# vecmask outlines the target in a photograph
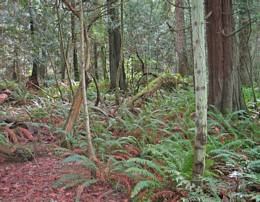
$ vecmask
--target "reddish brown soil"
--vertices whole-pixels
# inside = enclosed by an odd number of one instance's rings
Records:
[[[77,173],[82,174],[86,177],[90,177],[89,171],[80,166],[75,164],[68,164],[64,165],[58,157],[54,156],[49,156],[45,157],[40,157],[31,162],[17,163],[1,163],[0,168],[0,201],[3,202],[71,202],[75,201],[77,188],[67,189],[59,188],[55,189],[52,186],[55,181],[65,174]],[[128,202],[127,198],[125,194],[114,190],[110,185],[103,183],[98,183],[87,188],[84,188],[80,200],[82,202]]]

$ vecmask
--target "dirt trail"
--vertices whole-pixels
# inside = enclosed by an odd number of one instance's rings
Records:
[[[76,193],[77,189],[75,188],[65,190],[61,188],[56,189],[52,187],[55,180],[59,179],[62,175],[76,173],[82,174],[87,177],[91,176],[85,169],[78,165],[74,164],[68,164],[64,165],[58,157],[50,155],[49,156],[36,158],[34,161],[21,163],[1,163],[0,168],[0,202],[71,202],[75,201]],[[81,202],[124,202],[128,201],[123,193],[116,192],[109,185],[100,183],[89,187],[85,188],[81,196]]]

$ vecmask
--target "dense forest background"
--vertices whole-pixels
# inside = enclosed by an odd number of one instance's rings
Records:
[[[259,32],[260,6],[257,0],[91,0],[0,0],[0,164],[0,200],[9,201],[55,200],[60,201],[244,201],[260,201],[260,148],[259,144],[260,132],[260,39]],[[23,186],[24,181],[28,186]]]

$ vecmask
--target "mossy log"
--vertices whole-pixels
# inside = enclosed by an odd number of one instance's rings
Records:
[[[22,146],[13,146],[4,144],[0,144],[0,157],[4,158],[5,161],[12,162],[20,162],[31,161],[34,157],[34,156],[33,152],[29,148]]]
[[[133,107],[136,101],[142,98],[146,98],[149,96],[153,95],[157,90],[171,88],[177,88],[175,87],[179,84],[184,84],[184,81],[182,80],[180,75],[177,75],[165,74],[158,77],[149,83],[147,87],[145,87],[145,88],[130,99],[127,104],[128,107]]]
[[[32,119],[28,116],[30,115],[22,114],[20,115],[13,116],[5,115],[0,115],[0,122],[12,123],[13,122],[26,122],[31,120]]]

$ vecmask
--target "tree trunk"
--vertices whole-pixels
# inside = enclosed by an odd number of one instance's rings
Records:
[[[232,0],[206,0],[206,14],[210,14],[207,24],[207,36],[208,54],[209,76],[209,104],[214,106],[223,113],[237,109],[241,109],[245,108],[238,103],[237,104],[235,99],[233,99],[234,91],[240,91],[241,89],[240,82],[234,83],[234,74],[236,74],[237,69],[233,67],[233,40],[231,36],[227,36],[232,32],[233,28],[232,9]]]
[[[41,62],[39,66],[39,74],[40,80],[44,81],[45,78],[47,74],[47,68],[46,63],[47,53],[45,48],[44,46],[41,50]]]
[[[18,52],[17,47],[15,47],[14,52],[15,55],[14,58],[13,64],[12,77],[13,80],[17,80],[20,81],[20,76],[21,78],[20,74],[19,67],[18,59],[19,61],[18,56]]]
[[[80,13],[80,25],[81,35],[80,39],[81,49],[81,63],[82,83],[82,89],[83,101],[84,115],[85,121],[85,125],[87,136],[88,146],[88,150],[89,158],[96,161],[97,160],[92,142],[89,120],[88,103],[86,92],[86,80],[85,71],[86,73],[89,69],[90,65],[90,45],[87,30],[84,29],[84,19],[83,8],[83,4],[82,0],[80,0],[80,8],[81,6]],[[86,65],[85,62],[85,55],[84,40],[86,40]],[[84,34],[85,32],[85,36],[84,38]]]
[[[77,47],[77,43],[76,45],[77,39],[75,31],[75,16],[72,12],[71,14],[71,30],[72,38],[73,54],[73,65],[74,77],[75,81],[79,81],[80,79],[78,65]],[[75,5],[74,3],[73,5]]]
[[[33,51],[33,66],[32,73],[29,79],[30,86],[33,88],[38,88],[39,84],[38,79],[38,69],[37,58],[36,53],[37,55],[36,51]],[[32,40],[33,46],[35,46],[35,39],[33,38],[35,38],[34,34],[35,36],[34,30],[35,32],[34,27],[34,22],[33,17],[34,19],[32,8],[32,4],[31,0],[27,3],[29,3],[29,7],[30,23],[30,28]]]
[[[249,53],[250,49],[249,44],[250,30],[248,26],[247,26],[239,32],[239,73],[241,80],[242,84],[246,85],[250,85],[250,75],[249,71],[250,67],[250,57]],[[241,8],[242,11],[240,12],[239,19],[239,26],[241,27],[246,26],[244,25],[248,23],[248,17],[245,12],[244,9],[246,8]]]
[[[206,61],[205,38],[204,5],[204,0],[192,0],[192,17],[193,39],[194,66],[195,86],[195,90],[196,96],[195,94],[196,106],[196,136],[194,146],[194,154],[193,171],[192,180],[195,185],[200,186],[202,182],[202,179],[205,167],[205,149],[207,141],[207,74]]]
[[[103,79],[106,80],[108,79],[107,64],[106,49],[104,45],[103,45],[100,47],[101,59],[103,74]]]
[[[58,30],[60,46],[60,51],[62,63],[61,72],[61,79],[64,80],[65,80],[66,74],[66,70],[68,74],[68,68],[67,57],[65,47],[63,32],[62,20],[61,20],[59,8],[58,2],[56,2],[56,11],[58,23]],[[69,46],[69,39],[68,41],[68,48]]]
[[[179,73],[184,76],[185,75],[188,73],[188,65],[185,47],[185,33],[184,28],[185,30],[184,21],[184,12],[183,8],[181,8],[183,5],[183,1],[181,0],[176,0],[175,4],[176,4],[175,10],[176,28],[177,29],[176,32],[176,53],[178,60],[178,68],[177,68]]]
[[[98,65],[98,54],[97,50],[98,46],[97,47],[97,42],[94,42],[93,46],[95,47],[93,47],[94,51],[93,49],[94,53],[94,65],[95,77],[97,81],[99,80],[99,76]]]
[[[108,30],[109,38],[109,59],[110,79],[110,88],[115,90],[116,86],[117,71],[120,65],[121,49],[121,39],[120,28],[119,11],[117,6],[115,6],[116,2],[113,0],[107,0],[108,11],[109,21],[109,26]],[[120,86],[121,90],[126,88],[126,83],[124,77],[124,72],[123,70],[120,76]]]

